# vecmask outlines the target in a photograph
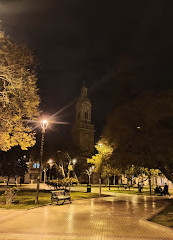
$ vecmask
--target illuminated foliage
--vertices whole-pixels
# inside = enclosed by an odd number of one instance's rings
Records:
[[[117,169],[115,169],[108,164],[104,166],[103,169],[101,177],[104,179],[108,179],[114,176],[116,176],[120,177],[121,175],[121,174],[120,170],[116,168]]]
[[[87,159],[87,163],[90,163],[94,165],[95,167],[95,172],[100,172],[98,173],[102,172],[103,165],[106,165],[108,160],[109,160],[109,159],[113,152],[113,146],[111,146],[108,142],[106,138],[102,138],[102,139],[98,141],[98,142],[95,146],[96,149],[98,153],[93,156],[92,157],[91,159]]]
[[[38,108],[40,100],[38,94],[37,95],[36,79],[34,67],[35,63],[32,52],[26,47],[20,44],[13,43],[1,30],[0,33],[0,150],[6,151],[10,149],[11,147],[19,145],[24,151],[35,144],[35,135],[32,130],[27,124],[27,120],[35,120],[39,113]]]

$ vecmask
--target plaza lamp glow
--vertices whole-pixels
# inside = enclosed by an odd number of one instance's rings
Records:
[[[77,161],[78,160],[74,159],[72,161],[73,165],[75,165]]]
[[[48,162],[51,167],[53,163],[53,160],[51,159],[49,159]]]

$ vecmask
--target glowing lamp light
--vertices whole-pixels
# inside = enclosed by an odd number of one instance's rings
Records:
[[[137,129],[140,129],[142,127],[138,126],[137,125]]]
[[[48,162],[49,164],[53,163],[53,160],[51,159],[50,158]]]
[[[92,165],[91,168],[93,171],[95,167]]]
[[[53,165],[53,161],[54,160],[50,159],[49,158],[48,163],[51,167]]]
[[[75,165],[77,161],[78,160],[74,159],[72,161],[73,165]]]
[[[47,120],[43,120],[41,123],[41,126],[44,131],[46,129],[48,125],[48,121]]]

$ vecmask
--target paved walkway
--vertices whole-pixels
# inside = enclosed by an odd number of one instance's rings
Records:
[[[173,239],[172,237],[160,231],[139,224],[138,220],[163,206],[163,198],[139,196],[128,196],[121,194],[122,195],[106,197],[98,199],[93,199],[77,200],[70,204],[66,204],[61,206],[53,205],[37,208],[27,211],[18,211],[0,210],[0,240],[56,240],[60,239],[62,240],[66,239],[73,240],[109,240],[113,239],[122,240],[126,239],[129,240],[135,239],[146,240],[169,240]]]

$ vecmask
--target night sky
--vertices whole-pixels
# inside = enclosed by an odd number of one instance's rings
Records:
[[[134,84],[136,88],[149,89],[160,89],[173,87],[173,19],[173,4],[172,0],[162,1],[124,0],[23,0],[0,0],[0,17],[5,31],[14,41],[25,43],[33,50],[35,55],[39,58],[40,64],[38,71],[38,82],[39,92],[42,100],[41,104],[41,108],[45,114],[51,115],[63,108],[68,104],[73,103],[70,108],[69,106],[57,116],[57,120],[74,122],[74,104],[76,99],[79,95],[82,81],[86,80],[89,90],[89,96],[93,104],[93,123],[96,129],[96,138],[99,136],[107,115],[113,106],[116,91],[118,88],[119,80],[117,72],[124,67],[129,69],[138,76]],[[69,138],[71,125],[67,126],[59,125],[54,125],[51,129],[47,130],[47,146],[53,145],[56,142]]]

